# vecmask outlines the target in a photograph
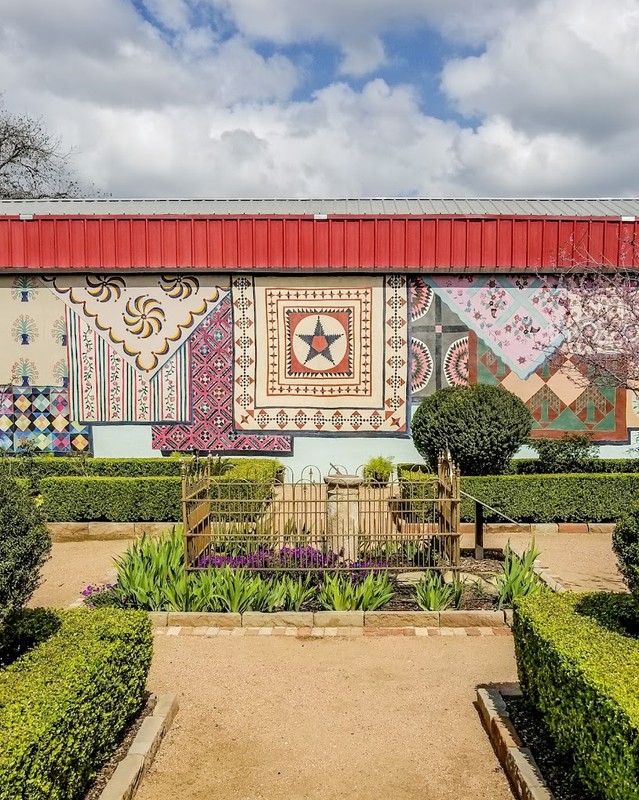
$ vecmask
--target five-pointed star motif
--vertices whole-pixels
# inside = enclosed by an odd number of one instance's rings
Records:
[[[318,355],[321,355],[333,364],[335,363],[330,348],[335,341],[343,337],[344,334],[330,334],[326,333],[322,324],[320,317],[318,316],[314,332],[313,334],[295,334],[310,347],[304,362],[306,364]]]

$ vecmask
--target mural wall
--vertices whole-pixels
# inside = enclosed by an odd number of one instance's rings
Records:
[[[295,438],[303,448],[305,437],[409,437],[411,408],[440,387],[478,382],[500,384],[521,397],[534,413],[536,435],[560,436],[565,432],[589,431],[600,442],[627,444],[630,429],[639,427],[639,410],[625,391],[583,385],[568,357],[561,357],[562,335],[555,322],[561,307],[557,289],[525,276],[490,277],[458,276],[234,276],[184,274],[12,276],[0,277],[0,407],[0,447],[13,454],[31,441],[39,451],[53,453],[92,452],[94,426],[112,426],[118,437],[131,426],[144,426],[157,453],[197,451],[291,455]]]

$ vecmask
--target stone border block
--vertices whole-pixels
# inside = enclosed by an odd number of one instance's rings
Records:
[[[171,531],[175,528],[178,523],[174,522],[156,522],[150,521],[148,522],[134,522],[134,528],[135,536],[139,537],[146,533],[149,536],[156,537]]]
[[[407,627],[426,628],[439,626],[439,612],[433,611],[378,611],[374,612],[365,612],[364,617],[364,624],[367,627],[378,628],[396,628]]]
[[[440,627],[456,628],[459,627],[502,627],[506,625],[504,611],[470,610],[449,610],[439,612],[439,621]]]
[[[214,627],[226,629],[235,628],[240,628],[242,625],[242,615],[238,613],[214,612],[168,612],[168,616],[167,623],[169,627]]]
[[[129,522],[88,522],[88,539],[98,541],[129,539],[135,539],[135,523]]]
[[[283,612],[285,611],[267,613],[250,611],[242,613],[242,627],[274,627],[313,628],[314,616],[313,612]]]
[[[152,713],[146,717],[131,744],[126,756],[119,764],[100,795],[100,800],[131,800],[135,795],[144,775],[148,770],[166,733],[170,727],[178,711],[178,701],[176,695],[163,695],[156,703]]]
[[[557,534],[559,531],[559,527],[558,523],[532,523],[530,526],[532,535]]]
[[[495,750],[506,773],[510,779],[518,800],[555,800],[542,775],[529,749],[523,746],[510,718],[503,696],[522,696],[518,686],[509,685],[504,687],[486,686],[477,689],[477,705],[483,723],[490,737]]]
[[[56,523],[48,523],[47,527],[51,537],[52,542],[57,543],[83,541],[89,538],[89,522],[58,522]]]
[[[313,613],[313,628],[320,628],[355,627],[362,627],[364,624],[364,611],[344,611],[340,612],[327,610]]]
[[[588,532],[590,533],[612,535],[616,526],[616,523],[588,523]]]
[[[588,523],[582,523],[564,522],[558,524],[558,532],[561,534],[580,534],[589,532],[589,527]]]
[[[157,628],[162,627],[168,627],[168,612],[148,612],[149,618],[153,626]]]

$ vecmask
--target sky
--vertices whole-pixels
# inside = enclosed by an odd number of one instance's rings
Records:
[[[38,116],[71,153],[79,182],[116,197],[607,196],[639,196],[639,0],[405,0],[25,0],[0,0],[0,91],[6,111]]]

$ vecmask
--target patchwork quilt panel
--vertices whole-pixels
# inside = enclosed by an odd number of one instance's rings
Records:
[[[293,446],[291,438],[287,436],[237,432],[233,427],[233,368],[234,354],[230,298],[226,297],[198,328],[191,339],[190,350],[189,378],[192,390],[192,423],[187,425],[155,425],[152,430],[152,448],[166,452],[198,450],[232,454],[247,451],[254,453],[292,453]]]
[[[69,391],[71,412],[74,418],[89,423],[130,423],[187,422],[191,419],[190,345],[186,341],[151,379],[141,374],[97,333],[83,318],[67,307],[66,319],[69,341]]]
[[[460,386],[468,384],[468,326],[451,310],[425,281],[421,276],[411,277],[409,282],[411,307],[410,340],[410,379],[411,397],[416,402],[445,386]]]
[[[90,429],[71,419],[69,408],[68,390],[66,388],[37,386],[39,387],[4,387],[0,392],[0,447],[8,453],[15,453],[20,451],[27,441],[35,443],[38,452],[45,453],[66,454],[72,452],[91,452],[91,440]]]
[[[534,373],[525,379],[521,378],[481,340],[472,333],[469,337],[470,371],[470,382],[500,385],[512,392],[524,401],[532,413],[534,420],[533,436],[549,438],[561,438],[566,433],[591,433],[594,441],[615,443],[628,441],[627,414],[627,391],[611,387],[600,387],[588,384],[568,357],[557,357],[537,368]]]
[[[407,430],[409,308],[407,278],[392,274],[385,277],[356,276],[340,277],[238,277],[232,283],[235,352],[234,423],[238,431],[262,431],[333,435],[358,433],[399,435]]]
[[[212,275],[193,275],[178,273],[154,275],[61,275],[42,278],[48,287],[77,314],[123,358],[145,378],[150,379],[172,358],[205,318],[227,294],[228,285],[220,283],[225,279]]]
[[[521,379],[531,375],[554,353],[564,340],[561,323],[565,313],[565,292],[538,279],[520,275],[484,277],[459,275],[426,278],[427,283],[460,320]]]
[[[63,303],[31,276],[0,277],[0,303],[2,307],[0,318],[0,384],[11,384],[19,386],[64,386],[68,374],[67,361],[67,334]]]

